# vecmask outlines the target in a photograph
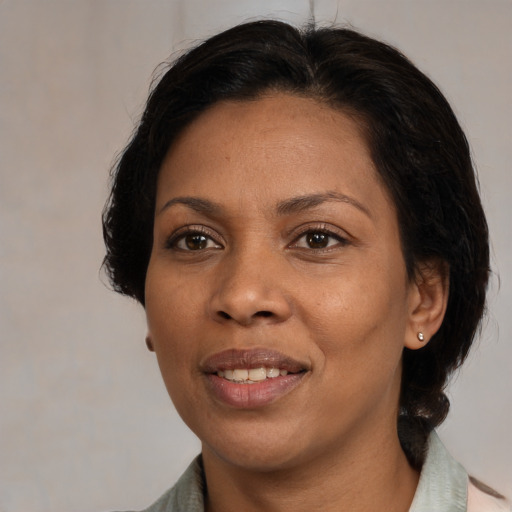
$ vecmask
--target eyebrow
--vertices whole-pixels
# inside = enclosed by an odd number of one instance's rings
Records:
[[[335,192],[327,192],[323,193],[304,195],[291,198],[278,203],[276,210],[278,215],[283,216],[301,212],[314,208],[326,202],[335,201],[348,204],[356,208],[372,219],[370,211],[357,200],[349,196]],[[182,204],[201,214],[214,215],[219,214],[224,208],[218,203],[198,197],[185,196],[174,198],[166,202],[158,212],[160,214],[171,207],[176,204]]]
[[[167,209],[176,204],[181,204],[186,206],[199,213],[211,215],[218,214],[222,210],[222,206],[219,204],[209,200],[196,197],[183,196],[185,197],[177,197],[170,200],[166,202],[158,212],[160,214]]]
[[[279,215],[287,215],[308,210],[327,202],[334,201],[346,203],[356,208],[372,219],[372,216],[369,210],[357,200],[349,196],[335,192],[325,192],[327,193],[322,193],[299,196],[294,198],[291,198],[279,203],[277,207],[277,211]]]

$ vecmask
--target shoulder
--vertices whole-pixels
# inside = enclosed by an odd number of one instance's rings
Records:
[[[508,512],[512,512],[512,504],[503,496],[478,480],[472,477],[469,477],[467,505],[467,512],[500,512],[504,511]]]
[[[429,437],[426,457],[420,475],[418,486],[412,503],[409,512],[512,512],[511,503],[497,492],[473,478],[469,477],[466,471],[448,452],[435,432],[432,432]]]

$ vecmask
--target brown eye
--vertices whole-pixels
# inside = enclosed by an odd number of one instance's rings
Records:
[[[331,238],[327,233],[317,232],[306,233],[306,239],[307,245],[311,248],[315,249],[319,249],[326,248],[329,244],[329,239]]]
[[[292,245],[292,247],[302,249],[317,250],[317,251],[334,249],[338,247],[340,248],[348,245],[347,239],[334,232],[323,229],[313,230],[304,232],[301,236],[296,239]]]
[[[199,234],[192,234],[184,236],[184,242],[188,250],[198,250],[205,249],[208,244],[208,239],[205,235]]]
[[[167,243],[167,247],[170,249],[175,249],[190,252],[195,252],[212,249],[219,249],[223,247],[215,241],[212,237],[205,233],[198,231],[192,230],[185,233],[172,237]]]

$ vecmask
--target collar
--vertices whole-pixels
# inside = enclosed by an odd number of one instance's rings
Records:
[[[467,498],[468,476],[463,467],[450,456],[436,433],[432,432],[429,438],[427,456],[421,471],[419,483],[412,503],[409,512],[466,512]]]

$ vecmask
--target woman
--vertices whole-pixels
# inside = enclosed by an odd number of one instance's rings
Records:
[[[503,498],[473,480],[447,453],[432,430],[445,419],[450,404],[443,392],[448,377],[465,359],[483,314],[489,267],[487,226],[475,182],[467,141],[448,103],[432,83],[395,49],[349,30],[306,28],[303,32],[279,22],[265,21],[238,26],[214,37],[181,57],[166,73],[151,93],[139,127],[115,168],[111,197],[104,214],[104,233],[107,246],[106,267],[116,291],[135,297],[146,309],[148,326],[147,347],[156,354],[166,387],[180,415],[202,442],[202,453],[174,487],[147,511],[347,510],[440,511],[508,510]]]

